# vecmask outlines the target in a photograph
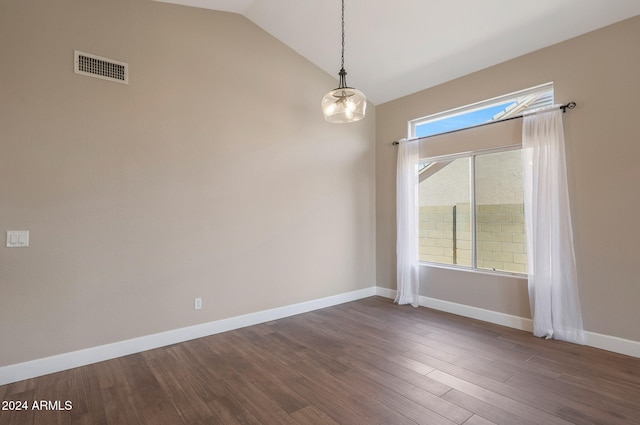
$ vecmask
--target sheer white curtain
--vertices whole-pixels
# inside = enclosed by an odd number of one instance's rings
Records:
[[[416,308],[419,304],[419,297],[418,293],[419,283],[418,236],[418,201],[417,197],[419,149],[419,141],[401,141],[398,148],[396,191],[397,215],[397,294],[394,302],[401,304],[410,304]]]
[[[534,335],[541,337],[552,338],[582,344],[584,340],[583,328],[577,281],[577,277],[566,172],[562,111],[555,107],[541,109],[525,116],[523,126],[523,146],[525,173],[525,197],[524,202],[527,245],[529,295],[534,327]]]

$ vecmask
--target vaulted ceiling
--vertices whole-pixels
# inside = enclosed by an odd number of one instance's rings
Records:
[[[345,66],[348,84],[363,91],[371,102],[378,104],[418,91],[640,14],[640,0],[543,0],[529,1],[507,0],[346,0],[345,12],[346,30]],[[336,78],[340,65],[340,0],[157,0],[173,3],[242,14],[257,25]]]

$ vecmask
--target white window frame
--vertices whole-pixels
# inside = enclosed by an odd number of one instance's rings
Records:
[[[476,157],[486,155],[512,151],[522,150],[521,144],[517,144],[495,148],[478,150],[477,151],[438,156],[434,157],[421,158],[419,164],[436,162],[441,161],[451,161],[464,158],[469,158],[470,200],[470,206],[471,242],[471,266],[433,262],[420,260],[420,263],[429,266],[450,269],[469,271],[488,274],[513,276],[522,278],[527,277],[527,273],[523,273],[500,270],[492,270],[484,268],[478,268],[477,263],[477,239],[476,202],[476,177],[475,173],[476,161]]]
[[[477,273],[514,276],[520,278],[526,278],[527,274],[523,273],[477,268],[477,234],[476,205],[476,184],[475,165],[477,156],[516,150],[522,150],[522,145],[518,144],[485,149],[480,149],[468,152],[458,153],[421,158],[419,164],[423,164],[429,162],[446,161],[464,158],[470,158],[470,193],[471,243],[472,253],[471,266],[460,265],[423,261],[419,262],[427,266],[467,271]],[[551,82],[526,89],[468,105],[441,112],[424,117],[408,121],[408,138],[416,138],[416,128],[421,125],[485,109],[532,95],[550,93],[550,97],[544,97],[544,104],[537,104],[533,107],[521,108],[510,115],[520,115],[526,110],[553,104],[554,100],[554,91],[553,82]],[[474,128],[485,124],[473,125],[424,137],[435,137],[442,134]],[[495,117],[490,122],[498,122],[508,117],[510,111],[507,111],[507,117]]]

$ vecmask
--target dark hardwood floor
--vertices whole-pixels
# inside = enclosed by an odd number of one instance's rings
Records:
[[[46,424],[170,424],[344,424],[348,425],[459,424],[471,425],[584,424],[619,425],[640,424],[640,359],[575,345],[536,338],[527,333],[423,308],[399,307],[386,298],[374,297],[346,304],[12,384],[0,387],[0,400],[26,401],[47,400],[72,401],[71,411],[0,411],[0,425]]]

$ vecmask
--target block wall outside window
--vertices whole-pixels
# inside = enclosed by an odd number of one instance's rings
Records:
[[[522,204],[503,204],[499,205],[478,205],[476,214],[477,236],[477,268],[483,269],[522,273],[526,273],[526,251],[524,217],[524,209]]]
[[[453,226],[454,218],[453,213],[454,209],[453,206],[424,206],[420,208],[420,226],[419,249],[419,257],[421,261],[426,261],[447,264],[456,264],[454,257],[454,243],[456,240],[454,237]]]
[[[521,273],[526,273],[526,251],[523,204],[493,204],[477,206],[476,217],[477,268],[482,269]],[[472,244],[470,220],[470,207],[468,202],[454,205],[430,206],[421,206],[419,212],[420,225],[419,246],[419,260],[424,261],[451,265],[472,266]]]

